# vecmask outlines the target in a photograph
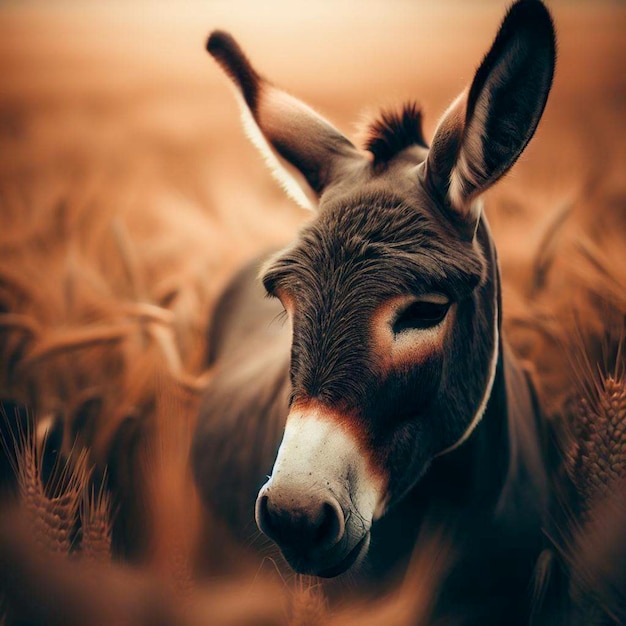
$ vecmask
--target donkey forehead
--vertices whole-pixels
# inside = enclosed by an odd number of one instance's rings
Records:
[[[378,288],[381,298],[396,293],[415,292],[438,289],[458,300],[479,285],[484,273],[485,260],[476,242],[466,241],[441,214],[416,183],[413,193],[401,196],[378,189],[334,196],[322,201],[319,213],[315,220],[303,230],[295,244],[269,261],[262,278],[268,291],[290,291],[313,286],[340,289],[344,287],[353,290]]]

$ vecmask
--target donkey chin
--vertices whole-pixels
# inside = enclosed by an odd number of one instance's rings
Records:
[[[317,413],[297,413],[289,416],[283,438],[271,477],[260,491],[256,503],[256,520],[260,530],[278,545],[290,566],[299,573],[328,577],[337,576],[361,561],[368,552],[372,521],[381,515],[384,484],[370,469],[365,457],[349,431],[337,426],[337,422]]]

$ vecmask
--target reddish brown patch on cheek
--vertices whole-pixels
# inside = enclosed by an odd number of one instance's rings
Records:
[[[366,464],[370,479],[378,483],[381,495],[385,493],[388,483],[388,474],[384,461],[386,455],[381,455],[374,444],[371,434],[367,429],[365,421],[357,411],[330,407],[314,399],[297,399],[292,405],[290,413],[314,414],[320,419],[327,420],[343,430],[354,442]]]
[[[432,328],[421,330],[411,330],[395,335],[393,331],[393,323],[398,313],[412,298],[402,297],[385,302],[372,317],[370,328],[375,359],[380,365],[381,378],[386,378],[396,372],[406,371],[425,364],[432,359],[443,353],[445,345],[456,317],[456,305],[452,304],[444,320],[438,325]]]

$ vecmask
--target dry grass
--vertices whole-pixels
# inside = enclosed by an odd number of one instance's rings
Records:
[[[233,29],[267,74],[322,110],[347,132],[360,110],[418,96],[424,104],[426,132],[471,74],[502,16],[500,4],[440,3],[436,9],[421,3],[243,3],[236,12],[225,3],[134,3],[110,6],[64,3],[15,3],[0,7],[0,367],[0,396],[29,404],[38,416],[61,416],[65,427],[59,450],[62,460],[53,483],[42,480],[41,441],[23,435],[18,456],[19,510],[4,508],[0,526],[0,568],[13,614],[33,624],[158,624],[273,625],[428,624],[439,581],[454,561],[447,532],[424,534],[404,583],[383,599],[364,598],[340,609],[328,603],[314,580],[276,581],[253,553],[236,545],[216,520],[201,510],[187,464],[189,439],[200,394],[210,375],[204,366],[206,324],[214,301],[230,275],[245,259],[288,241],[307,217],[284,199],[241,134],[231,94],[201,48],[207,31],[217,26]],[[619,558],[624,558],[624,510],[615,494],[624,494],[624,391],[623,346],[626,308],[626,206],[624,122],[626,113],[625,10],[616,4],[552,3],[560,34],[560,53],[554,90],[537,136],[510,177],[488,194],[487,205],[504,273],[505,327],[509,340],[534,373],[544,409],[559,433],[554,475],[561,498],[549,526],[550,544],[537,567],[537,623],[559,623],[551,618],[574,608],[590,622],[621,619]],[[557,598],[567,609],[551,612]]]
[[[547,520],[545,529],[552,547],[545,550],[538,563],[536,581],[537,589],[536,606],[544,611],[542,623],[569,624],[618,624],[626,621],[626,582],[623,565],[626,558],[626,468],[624,461],[626,410],[624,389],[625,383],[622,354],[623,339],[616,342],[618,348],[616,364],[603,368],[596,363],[583,365],[578,359],[573,366],[577,375],[573,382],[572,401],[564,410],[564,418],[559,427],[558,443],[561,463],[556,465],[552,476],[555,499],[551,517]]]

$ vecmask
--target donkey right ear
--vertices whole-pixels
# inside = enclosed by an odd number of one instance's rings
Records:
[[[462,93],[444,115],[436,130],[426,165],[426,181],[429,187],[444,199],[454,215],[473,233],[479,214],[473,200],[506,173],[515,162],[533,136],[543,112],[551,86],[555,63],[555,35],[552,20],[546,7],[538,0],[520,0],[513,5],[504,19],[493,45],[478,69],[470,88]]]
[[[275,177],[289,195],[302,207],[311,209],[317,207],[319,196],[332,181],[340,168],[341,163],[358,155],[357,149],[347,138],[308,106],[274,86],[257,73],[237,43],[230,34],[215,30],[208,39],[207,49],[238,88],[244,126],[249,138],[265,158]]]

